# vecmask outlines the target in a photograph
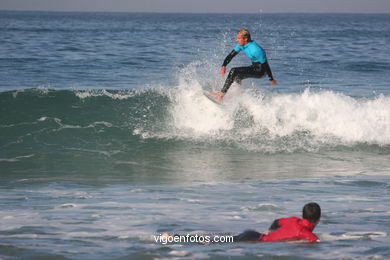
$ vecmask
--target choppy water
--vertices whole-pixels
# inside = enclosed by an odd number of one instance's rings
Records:
[[[149,259],[160,258],[224,258],[231,256],[240,259],[255,257],[266,259],[342,259],[389,258],[390,104],[388,77],[390,70],[390,38],[389,15],[317,15],[291,14],[225,15],[0,12],[0,177],[0,257],[5,259],[32,258],[102,259],[113,258]],[[208,234],[236,234],[248,228],[264,231],[275,218],[299,214],[303,204],[315,200],[322,206],[323,218],[316,231],[323,242],[313,245],[268,243],[264,244],[162,245],[154,242],[153,236],[162,232]],[[233,84],[222,108],[203,98],[202,89],[219,90],[225,78],[218,76],[219,65],[234,45],[235,29],[248,26],[257,41],[266,49],[274,75],[279,84],[270,88],[266,79],[245,81],[241,87]],[[231,67],[249,63],[243,54],[232,60]]]

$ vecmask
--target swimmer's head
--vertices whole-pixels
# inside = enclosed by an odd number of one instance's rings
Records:
[[[316,224],[319,222],[321,215],[321,210],[320,206],[316,203],[314,202],[310,202],[312,203],[308,203],[303,207],[302,214],[303,218],[308,220],[309,221],[314,224]]]

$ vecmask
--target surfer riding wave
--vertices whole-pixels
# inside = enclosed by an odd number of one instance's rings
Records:
[[[225,59],[222,65],[220,70],[220,74],[223,75],[226,73],[226,67],[235,56],[242,50],[252,62],[252,66],[240,67],[235,67],[231,69],[225,82],[223,87],[220,92],[209,92],[208,94],[214,97],[217,101],[222,101],[225,95],[232,84],[234,82],[240,83],[242,79],[251,78],[262,78],[266,74],[268,75],[271,85],[275,85],[277,84],[273,77],[270,66],[269,66],[264,49],[258,44],[254,41],[251,38],[250,32],[246,29],[240,29],[237,33],[236,38],[237,44],[233,50],[229,54]]]

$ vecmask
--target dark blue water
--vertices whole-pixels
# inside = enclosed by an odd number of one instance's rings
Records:
[[[344,259],[389,258],[390,125],[390,87],[388,81],[390,69],[390,15],[270,14],[171,14],[0,12],[0,213],[0,258],[9,259],[91,259],[224,258],[231,256],[240,259],[256,257],[261,259]],[[153,236],[165,232],[184,234],[236,234],[246,229],[266,230],[275,218],[300,214],[301,206],[310,201],[317,201],[322,207],[323,217],[315,232],[322,241],[314,245],[289,243],[200,245],[196,244],[163,245],[155,242]],[[277,85],[270,86],[267,79],[247,80],[231,87],[221,108],[202,96],[202,90],[220,90],[225,78],[217,74],[222,61],[235,45],[235,31],[247,26],[255,40],[265,48]],[[241,53],[228,66],[248,65],[249,60]]]

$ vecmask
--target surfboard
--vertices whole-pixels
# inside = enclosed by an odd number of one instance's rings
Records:
[[[208,99],[214,103],[218,105],[223,105],[222,101],[219,101],[209,94],[209,92],[205,91],[203,91],[204,96]]]

